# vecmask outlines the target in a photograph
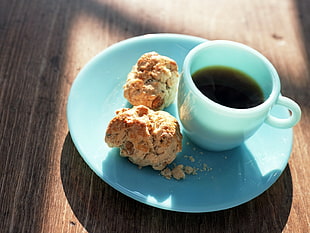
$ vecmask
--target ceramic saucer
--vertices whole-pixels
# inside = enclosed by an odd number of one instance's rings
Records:
[[[67,108],[67,115],[70,133],[77,149],[90,168],[102,179],[117,190],[138,201],[156,207],[169,210],[185,212],[207,212],[227,209],[244,203],[258,196],[270,187],[279,177],[286,166],[291,153],[293,136],[292,129],[276,129],[264,124],[257,132],[241,146],[233,150],[218,153],[205,151],[196,146],[184,135],[182,152],[178,154],[175,164],[185,164],[197,169],[197,175],[189,175],[183,180],[178,181],[173,179],[169,180],[161,176],[158,171],[155,171],[148,167],[140,169],[125,158],[119,156],[119,150],[109,148],[104,141],[105,131],[109,122],[114,116],[117,109],[129,106],[125,98],[124,100],[122,87],[126,80],[128,73],[139,57],[144,53],[151,51],[170,57],[177,62],[181,71],[183,61],[187,53],[194,47],[206,39],[176,34],[153,34],[133,38],[117,43],[106,49],[96,56],[81,70],[73,84],[69,96]],[[273,108],[273,114],[282,117],[288,117],[288,111],[280,107]],[[175,102],[165,110],[178,118]]]

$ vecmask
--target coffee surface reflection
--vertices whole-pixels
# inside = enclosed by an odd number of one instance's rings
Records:
[[[232,68],[224,66],[210,66],[201,69],[192,74],[193,81],[202,94],[203,94],[210,99],[219,104],[232,108],[242,109],[254,107],[264,102],[263,92],[258,84],[250,76],[243,72],[239,70]]]

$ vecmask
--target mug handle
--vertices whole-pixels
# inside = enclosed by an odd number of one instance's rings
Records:
[[[301,117],[301,110],[298,104],[292,100],[286,97],[280,95],[277,100],[276,105],[281,105],[288,108],[290,111],[290,116],[287,118],[283,119],[272,116],[269,112],[269,114],[265,121],[268,124],[274,127],[279,128],[285,129],[286,128],[290,128],[297,124]]]

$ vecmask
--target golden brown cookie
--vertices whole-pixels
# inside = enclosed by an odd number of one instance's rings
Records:
[[[128,74],[126,84],[123,86],[124,90],[124,96],[132,105],[136,106],[140,105],[144,105],[154,110],[159,110],[163,109],[168,106],[174,101],[177,89],[178,82],[179,78],[178,69],[177,63],[169,57],[163,56],[155,52],[149,52],[141,56],[133,67],[130,73]]]
[[[130,161],[141,167],[150,165],[156,170],[162,170],[176,158],[178,152],[182,151],[182,137],[179,125],[176,119],[166,111],[154,111],[145,106],[139,105],[141,106],[136,106],[131,109],[126,108],[116,111],[117,115],[111,120],[106,131],[105,140],[109,147],[119,147],[121,155],[129,158]]]

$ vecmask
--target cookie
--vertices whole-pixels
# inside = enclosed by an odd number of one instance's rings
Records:
[[[109,147],[120,147],[120,156],[128,157],[130,161],[140,167],[149,166],[156,170],[161,170],[174,161],[177,155],[182,149],[182,136],[179,124],[175,118],[167,112],[163,111],[154,111],[147,107],[142,105],[132,107],[131,109],[125,108],[121,109],[116,112],[117,115],[111,120],[107,128],[106,133],[105,140]]]
[[[161,110],[170,105],[174,100],[176,95],[177,87],[179,79],[178,67],[176,62],[170,58],[165,56],[160,55],[155,52],[150,52],[142,55],[138,60],[127,77],[127,81],[123,87],[124,91],[124,97],[134,106],[143,105],[148,107],[153,110]]]

